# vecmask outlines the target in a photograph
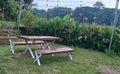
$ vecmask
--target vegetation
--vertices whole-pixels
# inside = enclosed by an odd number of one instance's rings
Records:
[[[103,1],[98,1],[93,5],[95,8],[102,9],[106,6],[101,2]]]
[[[20,17],[25,15],[24,12],[25,11],[29,10],[30,8],[31,10],[33,15],[37,17],[41,17],[42,16],[43,18],[50,19],[55,17],[58,16],[62,18],[63,17],[67,14],[69,14],[71,11],[73,14],[73,16],[72,17],[78,21],[80,22],[78,23],[82,23],[84,22],[84,18],[87,18],[87,23],[91,23],[95,22],[99,24],[106,25],[111,25],[113,22],[114,13],[114,9],[112,8],[105,8],[104,4],[100,1],[96,2],[94,5],[94,7],[79,7],[74,10],[73,10],[69,8],[60,7],[56,7],[52,9],[48,9],[47,11],[43,10],[33,9],[31,9],[33,5],[34,5],[36,4],[32,4],[33,0],[26,0],[23,2],[22,3],[20,6],[20,1],[18,0],[0,0],[0,19],[2,19],[12,21],[16,21],[20,23],[21,22],[20,19],[24,19],[24,17],[21,17],[23,18]],[[120,21],[118,18],[118,24],[116,25],[119,25],[119,21]],[[21,5],[22,5],[21,10],[20,7]]]
[[[0,19],[4,20],[15,21],[17,20],[17,25],[22,22],[23,27],[20,28],[22,35],[38,35],[36,36],[42,35],[46,35],[57,36],[63,39],[59,40],[61,41],[56,41],[56,43],[63,44],[71,46],[71,48],[75,49],[75,53],[74,51],[73,56],[74,60],[70,61],[63,55],[48,56],[44,56],[41,58],[43,66],[41,67],[38,66],[31,62],[34,60],[28,55],[24,55],[24,57],[20,55],[20,51],[24,51],[22,50],[26,48],[24,47],[17,47],[16,49],[18,50],[17,54],[11,55],[10,54],[9,49],[10,49],[8,45],[5,45],[1,43],[2,46],[0,46],[1,49],[0,54],[0,74],[15,74],[20,73],[29,74],[39,74],[37,73],[46,74],[70,74],[68,73],[75,74],[100,74],[103,72],[97,67],[102,66],[108,66],[112,67],[113,70],[117,69],[120,71],[117,67],[120,67],[120,61],[119,57],[113,55],[112,57],[108,56],[103,53],[92,51],[90,50],[95,50],[99,51],[104,52],[108,51],[108,47],[110,40],[111,30],[112,30],[110,26],[108,26],[108,25],[112,24],[114,13],[114,9],[105,8],[103,4],[101,2],[97,2],[94,4],[95,8],[93,7],[85,7],[77,8],[73,10],[69,8],[64,8],[60,7],[52,9],[48,9],[48,11],[41,10],[35,9],[33,10],[31,9],[33,0],[23,0],[24,2],[17,0],[0,0],[0,10],[1,16],[0,14]],[[120,55],[120,29],[116,27],[113,40],[111,53],[115,54]],[[16,27],[16,23],[13,22],[11,23],[4,21],[0,21],[0,26],[5,26],[7,25]],[[97,24],[106,24],[107,26],[102,26]],[[18,30],[15,35],[19,34]],[[22,16],[22,21],[20,21],[21,17]],[[86,47],[89,50],[85,50]],[[81,47],[85,49],[78,48]],[[23,14],[21,15],[21,13],[25,13]]]
[[[75,47],[71,47],[75,50],[72,54],[73,58],[73,60],[69,60],[67,56],[65,54],[61,54],[53,56],[49,55],[50,56],[43,56],[41,57],[41,61],[42,65],[40,66],[37,65],[37,63],[33,63],[34,59],[33,60],[29,54],[24,54],[26,55],[21,54],[25,48],[26,47],[15,47],[16,54],[12,55],[9,50],[10,50],[9,45],[1,45],[0,48],[1,52],[0,50],[0,74],[40,74],[38,73],[43,74],[100,74],[105,73],[98,69],[99,65],[103,66],[107,66],[111,68],[112,69],[116,70],[118,69],[119,71],[120,63],[120,58],[115,56],[111,57],[106,55],[103,53],[98,52],[94,51],[89,51],[85,49]],[[58,46],[62,47],[64,45],[53,45],[58,47]],[[106,71],[107,73],[107,69],[105,69]]]
[[[21,23],[20,22],[21,17],[22,9],[26,9],[27,10],[31,8],[31,3],[32,5],[33,0],[22,0],[24,1],[20,0],[21,1],[17,0],[0,0],[0,19],[10,21],[15,21],[16,22],[17,20],[17,23]],[[19,13],[19,17],[18,15]]]
[[[5,21],[0,21],[0,26],[7,25],[11,26],[15,26],[15,22],[11,22]]]
[[[110,26],[101,26],[94,23],[92,24],[88,24],[86,23],[80,24],[68,15],[67,14],[64,18],[56,17],[50,20],[49,21],[42,18],[38,22],[37,24],[36,22],[36,28],[32,29],[31,33],[29,34],[32,35],[46,35],[57,36],[63,39],[58,43],[61,43],[67,45],[81,47],[89,49],[97,50],[102,52],[109,51],[107,50],[109,45],[110,39],[111,34],[112,30]],[[112,51],[110,52],[116,53],[114,54],[120,55],[120,51],[119,49],[120,45],[119,40],[120,42],[120,29],[116,29],[116,31],[114,35],[112,47]],[[22,28],[21,30],[22,34],[25,34],[25,32]]]
[[[23,23],[27,30],[27,36],[28,34],[28,30],[29,30],[34,27],[35,23],[34,25],[34,18],[30,11],[29,10],[25,18]]]
[[[17,19],[18,11],[19,6],[19,2],[16,0],[0,0],[0,8],[1,12],[0,10],[1,14],[2,12],[1,17],[3,20],[7,20],[12,21]]]
[[[27,35],[46,35],[57,36],[62,38],[63,39],[59,42],[57,43],[61,43],[67,45],[80,47],[90,49],[96,50],[104,52],[108,51],[108,47],[110,39],[111,34],[111,30],[112,30],[110,26],[102,26],[95,24],[97,23],[87,24],[86,22],[78,24],[80,23],[76,21],[75,21],[73,17],[73,16],[66,15],[66,16],[62,18],[58,17],[56,17],[52,19],[48,20],[41,17],[42,18],[37,18],[34,17],[33,16],[30,18],[27,17],[26,20],[27,18],[27,24],[24,25],[26,25],[30,30],[28,34],[27,31],[25,28],[20,28],[22,34]],[[119,41],[120,39],[120,32],[119,28],[117,28],[113,39],[112,48],[111,52],[116,54],[119,55],[120,55],[120,49],[119,51],[120,45]],[[31,29],[33,26],[36,28]],[[31,24],[30,26],[30,22],[32,22],[32,26]],[[34,22],[36,22],[35,23],[36,25],[33,24],[33,22]],[[30,14],[32,15],[31,12]],[[34,18],[35,18],[35,21],[34,20]],[[25,19],[24,22],[25,23]],[[29,27],[31,26],[31,28]]]
[[[101,25],[109,25],[113,24],[114,16],[114,11],[116,11],[112,8],[106,8],[100,9],[92,7],[79,7],[74,10],[66,8],[58,7],[59,8],[48,9],[47,11],[43,10],[34,9],[34,15],[41,16],[44,18],[49,19],[53,18],[57,16],[61,17],[62,18],[67,14],[71,13],[72,11],[73,16],[72,14],[72,18],[73,18],[79,22],[79,23],[83,23],[84,22],[84,18],[88,17],[87,18],[88,20],[86,22],[91,24],[92,23],[94,22]],[[117,26],[119,26],[119,24],[120,20],[118,18],[118,22]],[[118,12],[119,14],[119,11]]]

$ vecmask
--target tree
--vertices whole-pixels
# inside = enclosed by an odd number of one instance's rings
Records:
[[[47,13],[47,17],[50,19],[51,18],[57,17],[55,16],[63,17],[71,11],[73,10],[70,8],[57,7],[56,7],[52,9],[48,9]]]
[[[101,2],[103,1],[97,1],[93,6],[96,8],[101,9],[105,8],[105,5]]]
[[[17,27],[19,31],[19,26],[22,13],[22,9],[24,9],[29,10],[31,7],[31,3],[32,5],[33,0],[20,0],[19,11],[19,13],[17,21]]]
[[[12,20],[16,21],[17,20],[18,10],[19,6],[19,2],[15,0],[8,0],[7,3],[7,5],[5,9],[5,17],[7,20],[11,20],[14,21]]]
[[[32,8],[32,4],[33,0],[23,0],[24,2],[24,7],[27,11],[28,10]]]
[[[26,4],[30,5],[33,1],[34,0],[23,0],[25,3]]]
[[[4,20],[4,12],[7,4],[7,0],[3,1],[5,0],[0,0],[0,8],[2,12],[2,20]]]
[[[4,20],[5,19],[14,21],[12,20],[16,20],[16,19],[18,12],[18,6],[19,6],[18,2],[19,4],[18,0],[0,0],[0,9],[2,13],[2,19]]]
[[[30,11],[29,10],[25,18],[23,23],[27,30],[27,34],[28,34],[28,30],[31,30],[29,29],[34,27],[34,18]]]

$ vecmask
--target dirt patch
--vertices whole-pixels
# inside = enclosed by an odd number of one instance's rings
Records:
[[[101,74],[120,74],[120,67],[118,68],[116,68],[109,66],[98,65],[97,68],[97,69],[101,71]]]

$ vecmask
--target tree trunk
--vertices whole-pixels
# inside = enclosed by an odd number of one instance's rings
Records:
[[[23,0],[20,0],[20,8],[18,17],[17,24],[17,28],[19,32],[20,19],[21,19],[22,8],[22,4]]]
[[[2,20],[4,20],[4,9],[3,7],[2,16]]]

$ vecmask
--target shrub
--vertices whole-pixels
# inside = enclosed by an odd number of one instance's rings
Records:
[[[30,11],[29,10],[25,18],[23,23],[27,30],[27,34],[28,34],[28,30],[29,30],[35,26],[34,23],[34,18]]]

